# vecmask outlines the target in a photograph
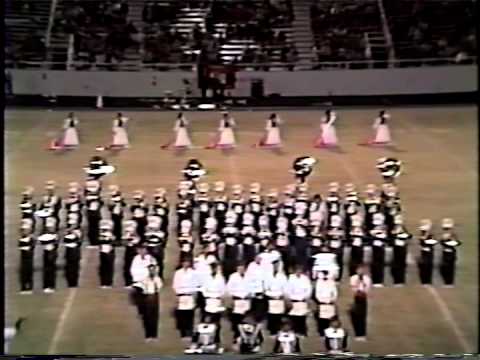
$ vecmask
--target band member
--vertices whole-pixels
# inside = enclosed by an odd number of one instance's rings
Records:
[[[196,353],[203,354],[219,354],[223,353],[223,349],[220,345],[221,342],[220,337],[220,333],[219,324],[213,321],[210,316],[206,316],[204,320],[196,326],[195,332],[193,333],[192,342],[191,346],[184,352],[187,354],[192,354]]]
[[[225,309],[222,300],[226,292],[226,282],[224,277],[222,274],[217,262],[214,262],[209,265],[211,269],[211,273],[206,276],[202,286],[201,291],[205,304],[203,313],[203,317],[208,316],[212,319],[212,322],[216,323],[220,328],[220,322],[222,314]]]
[[[307,326],[306,319],[308,312],[308,302],[312,294],[312,285],[310,279],[303,271],[303,266],[297,266],[295,273],[290,275],[287,282],[287,296],[291,304],[291,309],[289,313],[290,319],[293,325],[293,328],[296,334],[303,336],[307,336]]]
[[[385,221],[386,229],[390,239],[392,238],[392,233],[394,226],[394,220],[395,216],[401,214],[402,209],[400,199],[397,193],[397,190],[395,186],[390,183],[385,190],[383,202],[383,210],[385,217]],[[389,240],[389,246],[391,243]]]
[[[35,230],[35,213],[37,209],[36,205],[33,201],[33,194],[34,188],[30,186],[28,186],[24,191],[22,194],[22,199],[20,205],[19,205],[21,213],[21,218],[24,219],[28,219],[32,220],[33,230]]]
[[[325,113],[321,120],[321,134],[315,142],[315,147],[319,148],[326,147],[337,147],[338,143],[335,127],[334,123],[336,122],[336,113],[329,109]]]
[[[189,342],[193,334],[195,300],[195,295],[198,290],[198,280],[195,272],[189,259],[185,259],[181,264],[181,268],[176,271],[173,278],[173,288],[177,297],[177,300],[175,313],[177,330],[179,330],[182,340]]]
[[[145,240],[145,234],[147,223],[147,216],[149,208],[145,201],[145,196],[144,191],[138,190],[134,192],[133,198],[135,203],[130,206],[130,210],[132,215],[132,220],[136,222],[136,229],[137,233],[143,243]]]
[[[378,116],[375,120],[373,125],[374,133],[373,137],[367,142],[367,145],[387,145],[391,143],[391,135],[390,130],[388,124],[388,120],[390,119],[390,115],[386,113],[386,110],[381,110]]]
[[[174,130],[175,134],[175,138],[174,147],[177,148],[190,148],[192,145],[188,131],[188,122],[183,113],[179,113],[176,120]]]
[[[78,216],[72,212],[67,220],[67,228],[63,238],[65,249],[65,276],[68,288],[76,288],[78,284],[80,272],[81,246],[82,234],[78,220]]]
[[[286,310],[285,297],[287,293],[287,277],[281,267],[280,261],[275,261],[273,264],[273,272],[265,280],[265,294],[268,300],[268,304],[267,327],[271,335],[276,335],[280,329],[282,318],[285,318]]]
[[[261,323],[255,322],[254,318],[247,316],[239,325],[239,338],[236,342],[238,345],[240,355],[241,354],[252,354],[259,353],[264,340]]]
[[[123,233],[122,226],[124,217],[124,213],[126,205],[127,205],[123,197],[119,187],[115,185],[112,185],[109,187],[110,191],[110,201],[108,207],[111,215],[111,219],[113,224],[114,245],[120,245],[122,241],[122,237]]]
[[[261,183],[251,183],[249,191],[250,191],[250,195],[248,199],[248,204],[251,212],[254,217],[254,221],[253,225],[256,231],[260,230],[259,229],[259,219],[263,211],[263,198],[260,193],[261,189]]]
[[[55,191],[56,189],[56,185],[55,181],[50,180],[46,182],[46,193],[43,197],[39,207],[39,210],[36,212],[42,220],[42,225],[45,226],[46,219],[52,217],[56,220],[54,225],[56,226],[55,231],[58,230],[60,223],[60,212],[62,208],[62,200],[60,196],[56,195]]]
[[[148,266],[153,265],[157,266],[155,258],[148,253],[147,249],[143,246],[139,245],[137,248],[137,255],[134,257],[130,267],[130,273],[133,283],[141,282],[147,278],[149,274]]]
[[[265,280],[269,273],[265,272],[261,264],[262,258],[258,255],[257,255],[254,262],[251,262],[248,266],[246,273],[247,278],[252,292],[252,300],[251,304],[252,310],[252,314],[256,322],[262,322],[265,316],[266,310],[266,305],[264,290],[265,292],[265,285],[264,287]]]
[[[366,274],[366,270],[362,265],[357,269],[357,273],[350,278],[350,285],[354,294],[354,302],[350,310],[350,315],[355,335],[358,341],[365,341],[367,333],[367,319],[368,301],[367,297],[371,287],[371,278]]]
[[[330,327],[325,330],[325,346],[329,354],[340,354],[347,351],[347,346],[348,334],[346,330],[342,328],[339,319],[334,319],[331,323]]]
[[[325,199],[326,217],[327,228],[330,226],[332,217],[341,215],[341,202],[339,192],[339,184],[336,182],[331,182],[328,186],[328,193]]]
[[[169,218],[170,206],[168,200],[166,196],[166,190],[163,188],[157,188],[154,193],[153,198],[154,198],[151,211],[152,215],[159,217],[161,221],[161,230],[165,235],[165,242],[169,241],[168,240],[169,230]]]
[[[64,129],[61,145],[66,148],[74,148],[79,146],[79,139],[78,135],[77,128],[79,121],[75,116],[73,112],[70,112],[64,122],[63,130]]]
[[[253,262],[259,251],[259,247],[257,235],[253,222],[254,222],[254,216],[249,212],[245,212],[243,215],[242,227],[240,231],[240,238],[243,239],[242,246],[242,258],[246,265],[248,265]]]
[[[263,147],[280,147],[282,144],[280,133],[280,125],[282,122],[278,115],[274,113],[272,113],[267,121],[265,130],[265,134],[262,138],[258,144],[258,146]]]
[[[292,222],[294,226],[289,241],[293,245],[292,249],[295,255],[295,261],[297,265],[302,266],[305,271],[309,264],[308,249],[309,245],[308,222],[309,221],[298,215]]]
[[[113,121],[113,127],[112,129],[113,133],[112,148],[122,148],[124,149],[129,148],[129,143],[128,136],[126,128],[126,125],[129,120],[127,117],[123,116],[123,114],[119,112],[116,117]]]
[[[380,172],[386,184],[387,183],[394,183],[394,179],[400,175],[402,171],[402,162],[394,158],[388,157],[384,157],[377,160],[377,168]]]
[[[34,231],[33,226],[33,222],[27,218],[22,220],[20,231],[20,237],[18,243],[18,248],[20,252],[20,294],[31,294],[33,289],[34,252],[35,244]]]
[[[80,188],[78,183],[74,182],[69,183],[69,191],[68,189],[69,196],[65,200],[65,207],[67,220],[71,214],[75,214],[75,218],[79,220],[78,221],[79,226],[81,226],[83,217],[82,215],[84,206],[83,202],[80,195]]]
[[[163,286],[163,282],[157,273],[157,267],[154,265],[148,265],[148,276],[143,281],[135,283],[134,286],[135,290],[140,293],[136,295],[138,300],[137,305],[139,307],[138,311],[142,316],[145,337],[147,342],[154,341],[157,339],[158,333],[159,307],[159,293]]]
[[[368,234],[374,227],[373,222],[373,215],[381,211],[382,204],[380,196],[378,195],[376,186],[373,184],[368,184],[365,191],[366,195],[364,202],[364,209],[365,219],[364,217],[365,230]]]
[[[100,196],[100,185],[98,181],[94,180],[92,181],[87,181],[85,201],[86,199],[87,217],[88,229],[87,234],[89,241],[90,247],[95,247],[99,245],[99,237],[100,221],[102,217],[101,213],[104,203]]]
[[[238,339],[239,335],[239,330],[238,326],[251,308],[251,301],[252,293],[250,284],[245,272],[245,267],[242,263],[237,266],[237,271],[228,277],[227,288],[227,295],[231,296],[233,301],[230,318],[234,339]]]
[[[272,352],[279,354],[288,354],[301,353],[300,344],[300,338],[292,328],[291,324],[287,320],[282,326],[281,330],[277,334],[275,338],[275,342],[274,347]]]
[[[158,275],[163,279],[164,262],[166,241],[166,237],[165,233],[161,229],[161,221],[158,217],[154,216],[148,216],[148,220],[145,237],[146,239],[145,246],[147,247],[149,254],[153,256],[157,263],[157,267]]]
[[[385,218],[383,214],[379,213],[373,215],[373,222],[374,228],[370,231],[370,235],[372,247],[372,261],[371,266],[372,282],[374,287],[383,287],[384,278],[385,260],[385,249],[387,245],[386,243],[388,235],[384,224]]]
[[[193,209],[194,211],[193,205],[191,199],[189,199],[187,191],[183,189],[178,192],[178,201],[176,205],[177,225],[177,232],[179,232],[182,223],[189,222],[191,223],[193,219]]]
[[[297,183],[301,184],[306,183],[307,177],[312,173],[314,164],[317,162],[314,158],[307,156],[304,156],[296,158],[293,164],[293,168],[292,172],[293,172],[297,181]]]
[[[367,241],[363,228],[362,219],[359,215],[352,216],[352,223],[351,221],[352,228],[350,232],[350,249],[349,276],[355,275],[357,267],[364,262],[365,248]]]
[[[391,272],[393,280],[394,286],[403,286],[405,283],[407,265],[408,243],[412,236],[407,230],[403,224],[403,219],[402,215],[396,215],[394,221],[394,227],[392,231],[393,239],[393,257],[391,267]]]
[[[432,224],[429,219],[425,219],[420,222],[420,233],[419,237],[421,250],[420,255],[418,262],[420,280],[422,285],[431,285],[432,281],[434,261],[434,251],[435,247],[438,243],[431,231]]]
[[[453,287],[455,278],[455,270],[457,258],[457,252],[456,248],[462,244],[458,239],[457,236],[453,230],[454,224],[453,220],[445,217],[442,221],[442,232],[440,244],[442,247],[442,255],[441,259],[440,272],[443,279],[446,287]]]
[[[94,155],[90,160],[88,166],[83,168],[88,178],[95,180],[99,180],[103,177],[114,172],[115,172],[115,167],[109,164],[105,158],[98,155]]]
[[[343,273],[343,263],[345,244],[345,233],[341,226],[342,226],[342,218],[338,215],[333,215],[330,219],[330,224],[329,229],[327,232],[327,240],[329,249],[335,254],[336,258],[336,263],[338,264],[338,268],[337,281],[341,280]]]
[[[179,258],[179,263],[181,263],[186,259],[191,259],[193,256],[194,246],[194,242],[192,226],[192,222],[189,220],[183,220],[180,225],[179,233],[177,237],[177,241],[179,246],[180,251]]]
[[[358,195],[353,184],[346,184],[345,188],[346,194],[344,201],[343,207],[344,219],[344,226],[347,244],[351,244],[350,234],[352,223],[352,217],[360,214],[362,209],[362,205],[359,200]]]
[[[113,246],[113,242],[114,238],[112,231],[113,225],[112,221],[108,220],[102,220],[100,223],[99,246],[99,270],[100,284],[101,288],[111,288],[113,284],[114,271],[115,257],[115,250]]]
[[[229,112],[224,112],[220,121],[220,125],[219,125],[217,138],[213,144],[206,148],[211,148],[230,149],[235,147],[236,145],[234,130],[233,130],[236,125],[235,120],[227,113]]]
[[[133,221],[123,221],[123,228],[122,241],[125,246],[124,261],[123,273],[125,285],[125,287],[129,287],[133,284],[133,279],[131,273],[131,268],[133,260],[137,254],[137,247],[140,245],[141,241],[136,231],[136,223]]]
[[[222,264],[224,275],[228,278],[235,270],[242,256],[242,245],[239,240],[239,233],[238,229],[234,226],[236,219],[234,216],[225,218],[226,225],[221,232],[221,236],[222,242],[219,246],[219,253]]]
[[[329,277],[329,273],[325,271],[321,275],[316,281],[315,288],[314,298],[318,306],[318,310],[315,316],[317,323],[318,332],[321,337],[325,336],[325,332],[336,315],[336,305],[335,305],[338,295],[337,287],[334,280]]]
[[[206,230],[205,226],[206,224],[206,220],[210,217],[212,205],[211,200],[208,194],[209,192],[209,183],[202,183],[198,185],[197,192],[195,199],[195,204],[198,210],[198,225],[200,237]]]
[[[191,181],[193,186],[197,183],[199,179],[207,173],[202,164],[201,162],[196,159],[190,159],[184,169],[182,170],[185,180],[190,181]]]
[[[56,263],[57,257],[58,240],[56,219],[53,217],[49,217],[45,219],[45,232],[37,238],[43,248],[43,288],[45,293],[51,293],[55,292],[56,284],[56,275],[57,267]]]
[[[267,196],[267,201],[265,205],[265,212],[268,216],[269,218],[269,222],[270,232],[275,233],[277,229],[277,220],[280,214],[280,205],[278,199],[278,191],[275,189],[271,189]]]

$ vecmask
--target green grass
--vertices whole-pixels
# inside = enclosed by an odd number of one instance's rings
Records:
[[[361,189],[369,182],[380,183],[380,178],[374,166],[377,158],[383,155],[396,156],[405,162],[405,172],[399,180],[401,194],[406,210],[407,225],[414,233],[420,219],[427,217],[433,219],[436,231],[442,217],[452,216],[458,224],[458,233],[462,242],[456,289],[446,289],[436,286],[433,293],[419,285],[417,271],[413,264],[408,271],[408,287],[375,289],[370,298],[369,341],[365,343],[352,342],[351,350],[362,353],[460,353],[477,351],[478,320],[477,130],[477,115],[474,107],[437,107],[432,108],[392,109],[392,129],[398,147],[395,152],[358,146],[370,133],[375,110],[340,110],[337,131],[342,146],[342,152],[333,152],[311,148],[319,127],[320,111],[285,111],[280,114],[286,123],[284,128],[285,148],[279,153],[250,147],[260,138],[268,112],[259,111],[233,113],[239,126],[238,140],[241,146],[231,154],[199,149],[180,154],[159,149],[171,137],[175,113],[127,112],[132,149],[108,158],[119,170],[106,180],[107,184],[119,184],[128,197],[137,189],[143,189],[150,195],[156,187],[165,186],[172,194],[180,177],[180,171],[190,157],[198,157],[209,170],[208,181],[225,180],[228,184],[261,181],[265,188],[281,187],[293,181],[289,170],[293,159],[298,155],[311,154],[320,160],[310,181],[312,191],[324,192],[327,184],[332,181],[356,183]],[[69,181],[83,181],[83,169],[97,145],[106,145],[110,139],[112,113],[88,111],[78,113],[82,145],[79,150],[66,154],[55,154],[45,150],[49,141],[59,130],[66,113],[42,110],[6,111],[6,181],[5,196],[6,210],[6,322],[11,325],[20,315],[27,318],[23,332],[14,340],[11,353],[40,354],[51,352],[67,354],[179,354],[183,349],[171,315],[174,295],[170,287],[173,267],[177,251],[174,239],[168,244],[166,284],[161,297],[160,342],[145,345],[141,325],[122,285],[121,272],[122,253],[117,253],[116,289],[104,290],[98,288],[97,255],[95,250],[84,250],[85,263],[81,276],[81,287],[72,294],[59,271],[58,290],[54,295],[45,295],[39,291],[29,296],[18,296],[16,239],[19,220],[18,204],[23,186],[33,185],[38,197],[46,180],[55,178],[63,194]],[[218,113],[187,113],[193,127],[193,140],[196,145],[206,145],[218,122]],[[351,301],[351,295],[345,280],[341,287],[340,310],[345,325],[351,329],[346,313]],[[310,321],[311,335],[304,343],[304,352],[322,352],[323,346]],[[440,309],[439,302],[446,305],[459,329],[454,328]],[[36,289],[41,287],[41,258],[37,253]],[[230,331],[224,333],[225,344],[230,343]],[[264,349],[272,350],[269,339]],[[416,245],[409,250],[416,256]],[[67,302],[72,306],[65,312]]]

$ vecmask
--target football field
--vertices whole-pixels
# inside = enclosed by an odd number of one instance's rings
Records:
[[[420,287],[415,260],[418,253],[417,239],[413,239],[406,287],[392,288],[389,269],[386,269],[386,288],[374,288],[369,299],[368,342],[350,342],[352,352],[377,354],[393,353],[398,354],[468,353],[477,352],[478,324],[478,138],[477,108],[468,106],[422,107],[388,109],[395,146],[387,149],[358,146],[371,134],[373,118],[379,113],[376,109],[338,109],[337,134],[341,145],[339,150],[313,149],[313,142],[318,133],[322,110],[278,111],[284,122],[283,129],[284,148],[274,151],[251,147],[261,137],[269,111],[240,111],[231,113],[237,121],[238,148],[230,152],[204,149],[218,125],[220,115],[215,112],[188,112],[193,143],[198,147],[184,152],[160,149],[172,137],[176,112],[126,111],[131,148],[119,153],[102,153],[118,171],[105,178],[105,185],[118,184],[129,204],[134,190],[143,189],[150,200],[155,187],[166,187],[171,205],[175,203],[175,189],[187,160],[192,157],[199,159],[208,171],[205,182],[224,180],[228,185],[261,182],[265,191],[271,188],[281,189],[294,180],[289,171],[294,158],[301,155],[311,155],[319,160],[309,181],[311,192],[325,193],[328,182],[354,183],[362,193],[367,183],[381,184],[381,178],[375,167],[376,159],[382,156],[392,156],[404,161],[404,171],[398,181],[407,227],[415,236],[420,218],[432,218],[435,233],[440,233],[440,222],[443,217],[452,217],[456,222],[458,235],[463,244],[459,249],[456,288],[442,288],[437,268],[433,287]],[[46,180],[56,180],[59,194],[66,195],[68,182],[84,182],[83,169],[99,145],[107,145],[111,140],[111,126],[115,111],[78,111],[81,147],[73,152],[57,153],[45,150],[51,139],[58,134],[68,111],[12,110],[5,112],[6,171],[5,200],[6,211],[5,246],[6,325],[12,325],[18,317],[26,317],[24,327],[11,346],[10,352],[17,354],[139,354],[172,355],[184,352],[172,315],[174,299],[171,283],[178,250],[172,228],[167,250],[165,287],[161,291],[159,341],[145,344],[141,324],[124,288],[122,275],[123,249],[117,249],[114,289],[99,289],[98,250],[84,248],[79,289],[67,289],[63,275],[63,246],[59,251],[56,294],[42,293],[42,260],[40,246],[36,250],[34,295],[18,295],[18,257],[17,242],[20,214],[18,206],[24,186],[31,185],[35,188],[35,200],[39,202]],[[353,299],[344,275],[339,294],[340,318],[351,334],[352,330],[347,311]],[[322,352],[324,348],[310,316],[310,336],[303,341],[303,353]],[[231,343],[230,327],[225,323],[222,342],[228,351]],[[272,339],[267,339],[263,350],[272,351]]]

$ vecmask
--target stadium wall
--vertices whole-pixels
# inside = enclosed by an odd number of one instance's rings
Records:
[[[408,95],[462,93],[474,93],[478,90],[477,65],[459,66],[355,70],[278,71],[264,72],[265,71],[238,72],[236,88],[231,95],[235,97],[251,97],[252,80],[263,79],[265,97],[272,94],[288,97],[331,97]],[[179,92],[183,89],[182,80],[189,79],[192,84],[196,84],[196,74],[192,72],[177,71],[159,72],[120,72],[98,71],[54,71],[11,69],[13,91],[14,95],[67,96],[77,97],[102,95],[108,97],[136,98],[141,97],[158,98],[163,97],[165,91]]]

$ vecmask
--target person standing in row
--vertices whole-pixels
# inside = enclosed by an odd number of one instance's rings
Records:
[[[408,243],[412,236],[407,230],[403,224],[403,219],[402,215],[396,215],[394,219],[394,227],[392,231],[393,241],[393,256],[391,266],[391,273],[393,280],[393,284],[398,287],[404,285],[406,281],[407,260],[408,250]]]
[[[145,234],[147,223],[148,206],[145,201],[145,195],[142,190],[138,190],[134,192],[133,198],[135,203],[131,205],[130,210],[132,214],[132,220],[136,222],[136,231],[142,242],[145,242]]]
[[[48,217],[45,221],[45,232],[37,238],[43,248],[43,287],[45,293],[51,293],[55,292],[56,284],[56,276],[57,266],[56,262],[57,258],[58,239],[56,218],[52,217]]]
[[[221,319],[224,308],[222,300],[226,292],[226,282],[216,261],[210,264],[211,272],[206,277],[201,289],[201,291],[205,304],[203,311],[202,318],[209,316],[215,324],[216,323],[220,328]]]
[[[175,316],[177,329],[180,333],[182,340],[186,342],[190,342],[193,334],[195,303],[195,295],[198,290],[198,280],[195,272],[192,266],[192,262],[188,259],[184,259],[181,264],[181,268],[176,271],[173,278],[173,288],[177,297]]]
[[[35,240],[33,232],[33,222],[27,218],[22,220],[20,231],[20,238],[18,242],[18,248],[20,252],[20,294],[31,294],[33,290],[33,282],[34,256]]]
[[[21,216],[22,220],[25,219],[30,219],[32,223],[32,229],[34,232],[35,228],[35,212],[37,207],[35,203],[33,201],[33,194],[34,188],[30,186],[25,189],[25,190],[22,194],[22,198],[21,202],[19,206],[21,211]]]
[[[227,295],[231,297],[233,305],[230,316],[231,323],[234,339],[238,339],[239,335],[239,330],[238,326],[245,317],[247,313],[251,308],[251,299],[252,295],[251,286],[249,280],[246,276],[245,267],[243,263],[237,264],[237,271],[230,275],[227,284]]]
[[[450,218],[446,218],[442,220],[442,233],[441,237],[442,255],[441,259],[440,272],[446,287],[453,287],[454,285],[457,256],[457,252],[456,248],[462,244],[458,239],[456,234],[453,230],[454,225],[454,221]]]
[[[99,233],[101,217],[101,213],[103,205],[103,201],[100,196],[100,190],[101,186],[99,181],[90,179],[91,180],[87,180],[85,190],[85,196],[87,212],[87,216],[88,228],[87,234],[89,241],[89,247],[97,247],[99,244]]]
[[[336,302],[338,295],[337,287],[334,280],[329,277],[327,271],[323,271],[319,278],[317,280],[315,286],[315,296],[314,298],[318,306],[318,311],[315,316],[317,323],[318,332],[321,337],[325,336],[325,330],[329,327],[332,320],[336,315]]]
[[[161,229],[161,218],[154,216],[148,216],[147,219],[146,237],[146,241],[145,246],[147,247],[148,251],[155,259],[157,263],[159,276],[163,279],[163,273],[164,267],[163,265],[164,261],[166,241],[166,237],[165,233]]]
[[[67,228],[63,238],[65,249],[65,276],[68,288],[76,288],[78,285],[80,269],[81,251],[81,247],[82,233],[80,225],[78,222],[78,215],[72,212],[67,219]]]
[[[433,271],[434,263],[434,251],[435,247],[438,243],[431,231],[432,224],[430,219],[425,219],[420,221],[420,233],[419,238],[421,250],[419,259],[418,260],[419,275],[421,284],[425,286],[432,284]]]
[[[385,219],[383,214],[378,213],[373,215],[373,222],[374,228],[370,231],[370,235],[372,243],[372,259],[371,268],[373,287],[383,287],[384,282],[385,262],[385,250],[387,237],[387,233],[384,221]]]
[[[370,276],[366,274],[366,270],[362,265],[357,269],[357,273],[350,278],[350,285],[354,294],[354,302],[350,311],[350,315],[355,334],[358,341],[366,341],[367,329],[368,300],[367,297],[371,287],[372,282]]]
[[[118,246],[122,243],[122,226],[124,217],[124,213],[126,205],[119,187],[115,185],[111,185],[109,188],[110,192],[110,202],[108,208],[109,208],[113,225],[114,244]]]
[[[115,255],[115,250],[113,246],[114,237],[112,232],[113,224],[111,220],[102,220],[100,223],[99,248],[99,268],[100,284],[101,288],[111,288],[113,284],[114,271]]]
[[[136,224],[134,220],[123,221],[123,230],[122,241],[125,246],[124,259],[124,265],[123,272],[125,287],[129,287],[133,284],[133,279],[131,273],[131,269],[132,263],[134,259],[137,254],[137,248],[141,242],[139,237],[136,231]]]
[[[267,327],[271,335],[275,336],[280,329],[282,319],[285,315],[286,309],[285,302],[285,298],[287,291],[287,277],[281,267],[280,261],[275,261],[273,264],[273,273],[268,276],[265,281],[265,294],[267,298],[268,304]]]
[[[135,283],[133,286],[138,293],[136,295],[138,311],[141,315],[145,334],[145,338],[147,342],[153,341],[157,340],[158,332],[159,308],[159,293],[163,286],[163,283],[157,272],[157,268],[155,264],[151,264],[147,266],[148,272],[148,276],[141,281]]]
[[[290,275],[287,282],[287,297],[291,303],[292,307],[289,313],[293,328],[296,334],[300,336],[307,336],[308,330],[306,320],[308,312],[308,302],[312,294],[312,285],[310,280],[307,275],[303,271],[303,266],[297,264],[295,273]]]

